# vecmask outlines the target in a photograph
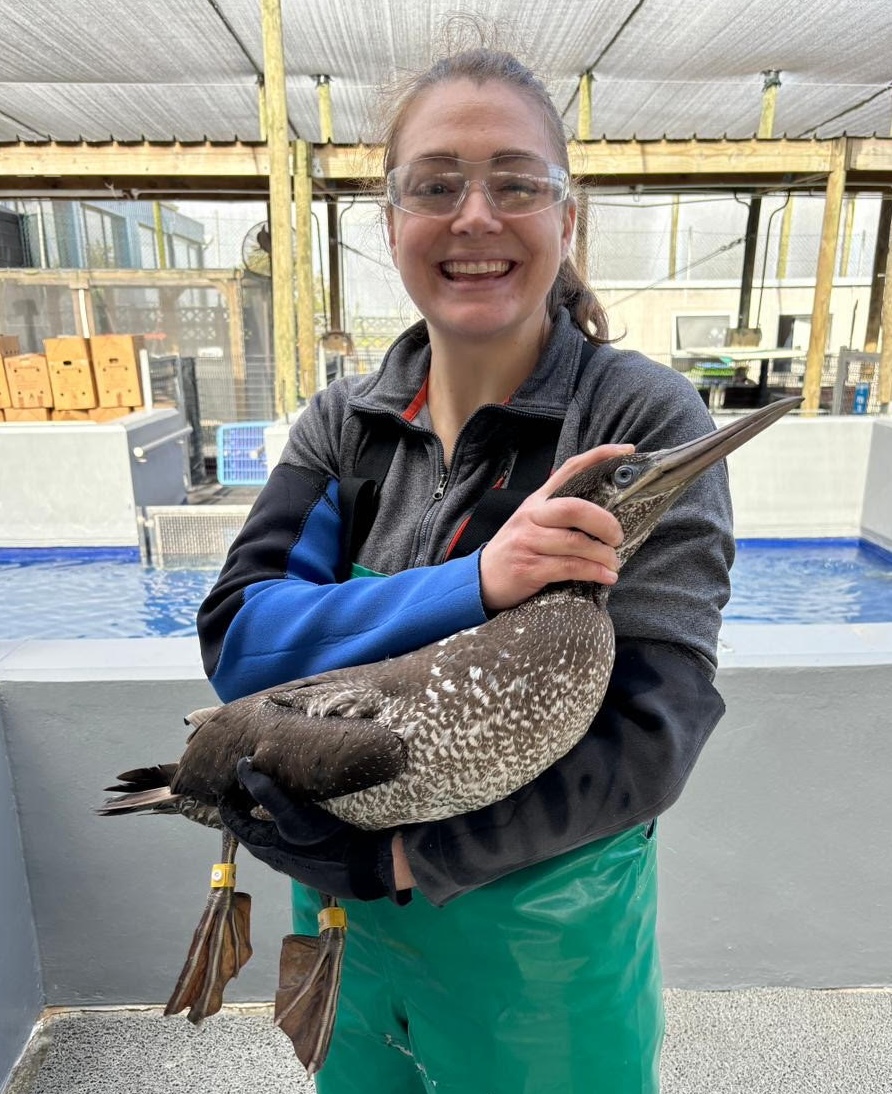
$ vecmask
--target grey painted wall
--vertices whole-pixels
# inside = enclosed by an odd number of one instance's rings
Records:
[[[36,938],[24,862],[19,824],[6,749],[6,740],[3,725],[3,706],[0,698],[0,1086],[21,1052],[42,1007],[43,996]]]
[[[667,986],[724,989],[744,985],[844,986],[892,983],[892,872],[886,867],[891,816],[888,789],[892,742],[888,729],[892,700],[892,628],[878,626],[864,653],[848,653],[849,664],[833,664],[831,651],[847,643],[831,634],[848,628],[784,628],[773,652],[762,627],[755,654],[727,647],[718,681],[729,711],[709,744],[680,803],[661,820],[662,874],[661,936]],[[219,850],[217,836],[175,817],[98,818],[91,813],[109,779],[126,767],[176,758],[184,742],[183,714],[212,700],[190,639],[142,643],[54,643],[72,663],[52,666],[33,642],[0,664],[0,686],[48,1004],[69,1005],[161,1002],[172,988],[206,895],[209,868]],[[275,987],[279,941],[289,930],[287,883],[247,857],[240,861],[239,887],[253,894],[255,956],[227,995],[230,1000],[269,1000]],[[824,634],[826,650],[793,652],[790,631]],[[122,659],[145,646],[161,654],[129,669]],[[100,648],[118,646],[119,663],[102,668],[111,655]]]

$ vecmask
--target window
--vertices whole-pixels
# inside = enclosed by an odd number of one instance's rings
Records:
[[[729,313],[724,314],[690,314],[673,316],[673,333],[672,342],[673,352],[685,350],[713,347],[725,347],[727,334],[733,320]]]

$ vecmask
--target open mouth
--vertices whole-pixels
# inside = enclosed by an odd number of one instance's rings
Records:
[[[505,277],[517,264],[509,260],[487,260],[465,261],[452,260],[440,263],[439,268],[446,278],[453,281],[469,281],[482,280]]]

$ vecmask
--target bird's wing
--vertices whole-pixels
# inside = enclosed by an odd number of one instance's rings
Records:
[[[237,787],[236,765],[241,757],[252,756],[256,769],[270,776],[299,801],[316,802],[369,787],[393,778],[404,769],[403,745],[386,720],[385,696],[354,671],[325,674],[297,681],[226,704],[200,719],[200,726],[192,736],[172,782],[172,790],[208,802],[218,801]]]

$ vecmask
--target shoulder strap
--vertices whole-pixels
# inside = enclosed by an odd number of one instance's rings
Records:
[[[503,487],[491,489],[481,498],[449,547],[446,558],[462,557],[472,553],[491,538],[528,496],[546,482],[553,468],[562,421],[545,423],[538,422],[536,432],[519,451],[507,485]],[[594,355],[595,347],[586,339],[581,347],[579,366],[574,385],[575,392],[582,371]]]
[[[341,477],[339,484],[339,505],[341,520],[341,571],[338,576],[341,581],[347,580],[351,565],[370,532],[376,516],[381,486],[388,472],[399,441],[399,434],[395,428],[375,430],[366,436],[365,441],[354,462],[352,474]]]

